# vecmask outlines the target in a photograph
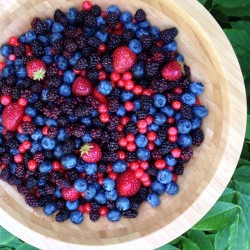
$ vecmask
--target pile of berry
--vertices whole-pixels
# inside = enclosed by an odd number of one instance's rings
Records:
[[[1,47],[0,52],[6,59],[0,63],[0,114],[0,178],[12,185],[17,186],[17,191],[24,196],[27,204],[32,207],[42,207],[46,215],[56,214],[56,221],[61,222],[69,218],[74,223],[79,224],[84,220],[83,214],[89,214],[91,221],[96,221],[105,214],[110,221],[119,221],[122,215],[127,218],[137,217],[140,204],[147,200],[152,207],[156,207],[160,202],[159,196],[164,193],[171,195],[178,193],[177,176],[183,174],[184,166],[190,159],[193,153],[191,146],[200,146],[204,138],[204,134],[201,128],[202,119],[208,114],[207,109],[201,105],[198,97],[205,88],[200,82],[190,82],[190,69],[184,62],[183,56],[177,52],[177,45],[174,40],[178,32],[176,28],[161,30],[151,26],[143,9],[138,9],[133,17],[128,11],[123,12],[116,6],[111,6],[105,11],[85,0],[80,11],[72,7],[65,14],[59,9],[55,11],[54,19],[46,19],[34,18],[31,24],[32,29],[19,37],[11,37],[8,43]]]

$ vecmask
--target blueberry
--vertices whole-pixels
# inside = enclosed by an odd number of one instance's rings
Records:
[[[93,185],[89,185],[85,192],[85,198],[86,200],[90,200],[93,199],[97,191],[95,186],[92,184]]]
[[[55,203],[53,202],[52,202],[45,204],[45,206],[43,207],[43,211],[47,216],[48,214],[48,216],[53,214],[57,209],[57,207]]]
[[[116,201],[116,207],[121,211],[125,211],[129,209],[130,207],[130,200],[126,197],[119,197]]]
[[[136,63],[132,69],[132,73],[135,79],[141,79],[144,75],[144,66],[143,62],[140,61]]]
[[[112,86],[110,82],[111,81],[103,80],[102,82],[101,80],[98,86],[98,90],[101,94],[105,95],[105,96],[110,94],[112,90]]]
[[[44,186],[45,186],[46,182],[44,179],[39,179],[38,182],[39,187]],[[56,188],[56,190],[57,190],[57,189]],[[56,192],[56,191],[55,190],[55,192]],[[55,194],[55,193],[54,192],[54,194]]]
[[[29,140],[29,136],[27,135],[22,134],[18,133],[17,134],[17,138],[21,143],[25,141],[25,140]]]
[[[8,59],[5,61],[7,66],[13,66],[14,64],[14,62]]]
[[[48,37],[48,36],[39,35],[38,38],[39,42],[40,41],[44,47],[49,46],[50,42],[49,38]]]
[[[86,163],[85,168],[86,174],[89,175],[95,174],[97,170],[97,164],[95,163]]]
[[[153,123],[148,126],[148,131],[158,131],[159,127],[159,125],[155,123]]]
[[[154,40],[158,40],[160,37],[160,29],[157,27],[151,27],[150,30],[150,34],[156,39]]]
[[[168,155],[166,155],[164,159],[166,162],[168,166],[173,167],[177,162],[176,158],[175,158],[170,154]]]
[[[64,97],[69,97],[71,94],[71,86],[68,84],[62,84],[61,86],[60,84],[59,90],[59,94]]]
[[[59,70],[65,71],[67,69],[68,65],[68,61],[65,57],[61,56],[59,56],[56,61],[56,66],[57,66]]]
[[[192,144],[192,137],[189,135],[183,134],[185,135],[179,135],[177,142],[180,146],[186,148],[186,147],[190,147]]]
[[[125,12],[121,13],[120,20],[122,24],[124,24],[128,22],[132,21],[133,17],[131,13],[127,11],[123,11]]]
[[[15,163],[11,163],[10,166],[10,170],[13,175],[14,175],[16,171],[16,168],[17,164]]]
[[[100,204],[105,204],[107,201],[107,197],[106,199],[105,193],[102,189],[101,191],[98,191],[94,198],[95,201]]]
[[[163,194],[165,190],[165,185],[156,180],[157,181],[152,182],[151,187],[151,188],[153,192],[158,194],[159,195]]]
[[[110,191],[106,191],[105,194],[106,198],[109,200],[114,201],[118,198],[118,194],[117,190],[114,189]]]
[[[44,136],[41,142],[41,146],[42,144],[43,149],[48,150],[52,150],[54,149],[56,145],[56,141],[55,140],[50,138],[46,136]]]
[[[43,136],[42,132],[40,128],[38,128],[31,136],[32,140],[37,141],[41,140],[43,137]]]
[[[138,135],[135,140],[135,142],[137,146],[137,147],[142,148],[146,147],[148,143],[147,137],[144,135]]]
[[[79,192],[85,192],[87,188],[88,184],[87,186],[87,182],[86,180],[82,178],[77,178],[79,179],[75,180],[74,185],[75,189]]]
[[[28,105],[25,109],[25,114],[28,115],[33,118],[36,117],[37,112],[36,108],[29,106]]]
[[[149,204],[153,207],[157,207],[160,203],[160,200],[157,194],[156,193],[152,193],[148,195],[147,200]]]
[[[7,78],[12,75],[15,75],[15,68],[12,66],[7,66],[3,69],[2,74],[2,76],[6,78]]]
[[[11,147],[10,152],[12,155],[16,155],[20,153],[19,152],[18,149],[12,148]]]
[[[107,219],[112,222],[116,222],[120,220],[121,216],[121,212],[117,209],[112,209],[108,211],[107,215]]]
[[[80,157],[77,162],[77,165],[75,167],[76,170],[81,173],[85,171],[85,164],[86,164]]]
[[[102,43],[106,43],[108,39],[108,33],[103,33],[99,31],[97,31],[95,35],[98,39],[99,38]]]
[[[76,18],[78,14],[79,13],[77,9],[72,7],[73,8],[68,9],[68,11],[66,13],[66,17],[70,24],[74,24],[76,20]]]
[[[64,83],[69,84],[73,83],[75,81],[76,77],[75,73],[73,71],[69,70],[65,72],[64,71],[63,78]]]
[[[196,117],[201,119],[207,116],[208,115],[208,111],[207,108],[201,105],[196,105],[198,106],[194,106],[192,109],[193,112]]]
[[[130,50],[136,54],[137,54],[141,53],[142,49],[142,46],[139,40],[135,39],[133,39],[129,42],[129,46]]]
[[[77,163],[77,157],[75,155],[71,154],[65,154],[67,155],[63,155],[61,159],[61,164],[67,169],[71,169],[75,167]]]
[[[91,117],[87,116],[89,117],[82,117],[80,120],[80,122],[84,125],[86,126],[84,127],[90,127],[92,122],[92,121]]]
[[[46,23],[47,23],[48,31],[50,31],[52,29],[54,21],[50,18],[46,18],[48,19],[45,19]]]
[[[22,66],[22,59],[18,58],[14,61],[14,64],[17,69],[18,68]]]
[[[68,116],[69,120],[71,120],[69,121],[73,123],[77,122],[78,118],[76,115],[72,114],[71,114],[69,115]]]
[[[51,118],[46,118],[46,121],[45,122],[47,126],[57,126],[58,125],[57,121]]]
[[[82,56],[80,52],[76,52],[69,60],[69,62],[71,66],[75,66],[77,62]]]
[[[177,43],[174,41],[171,42],[163,46],[162,48],[164,52],[171,51],[176,51],[177,49]]]
[[[195,96],[193,93],[184,93],[181,97],[181,101],[186,104],[190,106],[194,105],[196,101],[196,97]]]
[[[97,24],[98,28],[99,26],[104,24],[105,26],[106,22],[105,19],[103,17],[99,16],[97,18]]]
[[[84,218],[83,214],[79,211],[73,211],[72,213],[71,211],[70,217],[70,221],[75,224],[79,224],[83,222]]]
[[[187,134],[191,131],[192,125],[191,127],[191,122],[189,120],[185,119],[180,119],[182,120],[179,120],[177,124],[178,132],[181,134]]]
[[[196,129],[200,127],[201,127],[202,122],[201,121],[199,118],[195,118],[192,120],[191,121],[192,130]]]
[[[159,139],[158,137],[154,142],[156,146],[161,146],[163,144],[163,140]]]
[[[82,142],[87,143],[87,142],[91,142],[93,140],[91,136],[87,131],[81,139],[82,139]]]
[[[35,32],[32,30],[30,30],[26,32],[25,36],[25,40],[27,43],[31,43],[32,41],[36,40],[37,37]]]
[[[153,105],[151,108],[150,106],[149,115],[154,115],[156,112],[157,111],[155,107]]]
[[[62,37],[62,34],[58,33],[53,33],[52,35],[51,33],[50,40],[52,42],[54,42],[58,40],[62,39],[63,35]]]
[[[34,153],[42,151],[42,147],[41,143],[35,141],[35,142],[32,143],[32,146],[30,150],[33,155]]]
[[[26,43],[26,35],[24,34],[19,37],[19,42],[22,43]]]
[[[139,25],[138,28],[136,32],[136,36],[138,39],[143,36],[145,35],[149,35],[149,33],[146,29],[142,28],[139,28]]]
[[[117,111],[117,115],[120,117],[124,116],[126,114],[126,110],[122,104],[118,109]]]
[[[52,32],[55,33],[60,33],[64,31],[64,28],[62,24],[58,22],[55,22],[52,27]]]
[[[121,13],[120,8],[119,7],[115,5],[111,5],[107,10],[107,14],[112,13],[110,12],[114,12],[119,16]]]
[[[150,152],[145,148],[139,148],[136,153],[137,153],[137,156],[139,160],[142,160],[147,161],[150,157]]]
[[[127,165],[125,161],[116,161],[115,163],[114,161],[112,168],[113,166],[113,170],[114,172],[119,174],[125,172],[127,168]]]
[[[43,101],[47,101],[48,88],[44,88],[42,91],[42,96],[41,96]]]
[[[78,138],[74,138],[74,147],[79,149],[81,147],[82,143],[82,141]]]
[[[181,118],[182,120],[182,115],[180,113],[176,113],[174,117],[175,121],[176,122],[178,122]]]
[[[45,55],[47,56],[43,56],[42,59],[42,60],[45,64],[50,65],[53,63],[53,58],[51,56]]]
[[[26,70],[25,67],[21,67],[17,69],[16,72],[17,77],[21,79],[25,79],[27,76]]]
[[[49,173],[51,172],[53,167],[52,166],[51,162],[49,161],[45,161],[41,163],[39,167],[39,171],[42,173]]]
[[[199,95],[203,93],[204,91],[204,85],[202,83],[198,82],[192,82],[189,86],[189,90],[195,95]]]
[[[134,106],[134,111],[136,111],[140,109],[140,101],[138,100],[136,100],[133,102]]]
[[[161,107],[165,106],[166,102],[166,97],[162,94],[155,94],[153,98],[153,103],[156,108],[163,108]]]
[[[131,22],[126,22],[124,25],[124,29],[127,30],[133,30],[131,31],[136,32],[137,28],[137,24],[133,23],[135,22],[129,21]]]
[[[184,60],[184,56],[182,54],[178,54],[176,57],[176,59],[178,62],[182,62],[183,64]]]
[[[66,204],[66,208],[70,211],[76,210],[77,209],[79,205],[79,201],[77,200],[75,201],[67,201]]]
[[[52,57],[53,56],[52,49],[51,47],[45,47],[44,50],[46,56],[51,56]]]
[[[99,116],[99,114],[98,110],[94,110],[94,112],[93,110],[91,115],[93,118]]]
[[[138,121],[138,120],[135,114],[132,114],[130,118],[132,122],[137,123]],[[135,109],[134,111],[136,111]]]
[[[61,189],[60,188],[56,188],[55,193],[54,191],[54,196],[57,198],[61,198],[62,196]]]
[[[159,125],[161,125],[165,124],[167,119],[166,119],[165,115],[161,113],[157,113],[156,115],[155,113],[154,122],[155,123]]]
[[[113,179],[109,178],[105,178],[103,181],[103,186],[104,190],[109,191],[115,190],[114,189],[115,185],[115,181]]]
[[[59,141],[63,141],[67,139],[69,137],[68,134],[67,134],[65,129],[64,128],[60,128],[58,132],[57,138]]]
[[[54,152],[53,152],[55,157],[58,159],[60,159],[61,158],[63,154],[61,145],[57,145],[54,150]]]
[[[175,115],[175,110],[169,105],[162,107],[160,111],[162,111],[160,112],[164,114],[168,117],[171,117]]]
[[[170,183],[172,180],[172,176],[173,176],[171,172],[169,170],[165,169],[161,170],[159,170],[157,174],[157,179],[160,183],[165,184]]]
[[[122,102],[130,101],[134,96],[134,94],[132,92],[128,91],[124,91],[122,92],[120,97]]]
[[[167,184],[166,187],[165,191],[170,195],[175,195],[179,190],[178,184],[174,182],[171,182]]]
[[[149,29],[151,24],[150,23],[148,20],[145,20],[138,23],[138,28],[140,28]]]

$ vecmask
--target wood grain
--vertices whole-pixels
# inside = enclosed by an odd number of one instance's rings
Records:
[[[8,230],[25,241],[37,247],[44,249],[82,249],[83,245],[86,249],[97,248],[106,249],[115,248],[124,249],[130,247],[136,249],[152,249],[160,246],[172,240],[183,233],[201,219],[217,200],[227,185],[235,169],[241,150],[245,133],[246,115],[246,98],[241,70],[233,50],[223,31],[209,13],[196,0],[128,0],[124,1],[112,0],[107,1],[95,0],[94,2],[105,8],[109,5],[116,4],[120,6],[122,10],[134,11],[139,8],[143,8],[152,24],[164,29],[175,25],[180,31],[177,40],[180,52],[184,54],[186,63],[191,67],[192,79],[203,82],[207,88],[200,100],[209,108],[209,115],[204,121],[205,140],[201,147],[195,149],[193,158],[186,168],[184,176],[179,179],[180,193],[172,198],[164,194],[160,207],[153,209],[146,204],[142,204],[138,218],[130,220],[124,219],[116,223],[110,223],[104,218],[93,224],[85,215],[85,222],[78,226],[68,222],[61,224],[55,222],[53,217],[46,217],[41,210],[34,210],[28,207],[14,188],[1,181],[0,198],[0,223]],[[76,0],[13,0],[0,2],[0,28],[1,32],[0,44],[5,43],[10,35],[19,35],[29,28],[29,23],[34,16],[45,17],[51,16],[56,8],[61,8],[65,10],[72,6],[80,7],[82,1]]]

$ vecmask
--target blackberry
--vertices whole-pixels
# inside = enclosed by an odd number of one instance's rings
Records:
[[[61,9],[56,9],[54,15],[54,20],[57,22],[59,22],[61,18],[65,18],[65,13],[60,10]]]
[[[161,126],[158,131],[157,139],[158,138],[161,140],[166,140],[167,136],[168,136],[168,132],[167,129],[164,129],[166,128]]]
[[[45,181],[45,182],[49,181],[50,175],[49,173],[43,173],[39,172],[38,174],[38,178]]]
[[[11,131],[7,131],[5,135],[4,136],[5,139],[8,140],[14,139],[15,135],[15,133]]]
[[[62,53],[64,49],[64,45],[62,40],[60,39],[57,40],[53,42],[52,43],[52,47],[55,53],[58,54],[62,54]]]
[[[34,133],[36,129],[36,125],[33,124],[29,122],[25,122],[21,125],[21,129],[24,135],[25,134],[32,134]]]
[[[39,152],[36,152],[33,157],[34,160],[38,163],[42,163],[44,161],[44,157],[43,153]]]
[[[10,164],[13,159],[13,156],[11,154],[7,153],[6,153],[2,156],[1,161],[2,163],[8,165]]]
[[[23,156],[24,160],[24,164],[27,165],[29,160],[31,160],[33,157],[31,153],[25,153]],[[27,172],[26,171],[26,173],[27,173]],[[32,171],[32,173],[33,173],[33,172]]]
[[[13,53],[17,58],[21,58],[21,57],[25,56],[26,49],[25,46],[26,45],[20,44],[20,46],[14,46],[13,49]]]
[[[122,44],[122,36],[117,34],[111,34],[109,37],[108,43],[107,50],[111,51],[118,47]]]
[[[181,96],[180,94],[172,93],[167,93],[166,96],[167,103],[171,103],[175,100],[180,100]]]
[[[105,71],[109,72],[112,71],[113,67],[112,66],[112,59],[110,55],[105,54],[102,58],[102,61],[101,62],[103,67]]]
[[[50,180],[52,183],[56,183],[56,181],[60,179],[64,179],[64,174],[60,172],[51,172],[50,179]]]
[[[31,87],[34,82],[32,79],[28,78],[24,80],[23,81],[22,85],[26,88],[27,88]]]
[[[58,128],[53,126],[51,126],[48,128],[48,132],[47,136],[53,139],[54,138],[56,138],[58,133]]]
[[[174,168],[173,173],[177,175],[182,175],[184,172],[184,167],[181,165],[175,165]]]
[[[148,199],[147,198],[149,193],[149,191],[147,187],[141,187],[138,193],[137,194],[137,195],[139,199],[144,201]]]
[[[155,44],[156,45],[154,45],[150,48],[149,53],[153,55],[157,53],[162,52],[161,46],[160,48],[159,46]]]
[[[150,88],[156,93],[163,93],[169,89],[168,83],[167,85],[162,79],[154,79],[151,84]]]
[[[193,151],[192,148],[182,148],[181,153],[182,151],[181,157],[182,161],[184,161],[186,163],[190,160],[193,155]]]
[[[150,165],[147,170],[144,171],[147,173],[152,177],[156,177],[158,172],[158,170],[155,166],[151,165]]]
[[[29,189],[27,187],[23,185],[18,185],[17,188],[18,193],[19,193],[23,195],[27,195],[29,193]]]
[[[49,160],[52,160],[54,158],[53,151],[48,150],[44,150],[43,153],[44,157]]]
[[[137,157],[135,152],[128,152],[127,150],[126,155],[126,159],[129,163],[130,162],[136,161]]]
[[[58,68],[56,66],[52,65],[50,66],[48,66],[46,70],[46,77],[50,79],[51,78],[58,75]]]
[[[96,17],[92,15],[89,15],[85,17],[85,25],[90,28],[95,28],[97,26],[97,22]]]
[[[129,210],[123,212],[123,216],[126,218],[136,218],[138,216],[138,212],[137,212],[133,210],[129,209]]]
[[[167,61],[171,61],[175,60],[176,56],[176,53],[173,51],[167,51],[165,52],[164,53],[166,62]]]
[[[66,27],[64,30],[64,35],[68,38],[76,38],[77,36],[77,28],[72,26],[68,26],[70,27]]]
[[[56,205],[59,210],[64,210],[66,206],[65,201],[66,200],[61,199],[57,199],[56,201]]]
[[[6,84],[2,86],[1,91],[2,95],[11,95],[12,91],[12,87],[9,85]]]
[[[64,178],[60,179],[57,179],[56,182],[57,187],[62,189],[63,188],[70,188],[71,186],[71,185],[70,181]]]
[[[74,136],[78,138],[82,137],[82,135],[83,137],[85,133],[85,129],[84,125],[75,123],[70,125],[69,124],[66,128],[66,131],[69,135]]]
[[[5,180],[3,181],[8,181],[11,176],[11,172],[9,167],[5,167],[4,170],[3,168],[0,174],[0,179]]]
[[[0,145],[0,154],[2,154],[8,151],[9,150],[7,146],[5,145]]]
[[[74,109],[73,108],[71,103],[69,102],[65,102],[63,103],[62,103],[60,108],[63,114],[64,113],[69,115],[73,114]]]
[[[10,148],[18,148],[19,144],[18,140],[13,138],[10,139],[5,142],[5,145],[9,147]]]
[[[62,145],[62,150],[63,154],[69,154],[73,152],[74,150],[74,141],[72,139],[68,138],[69,139],[66,139]]]
[[[97,49],[101,43],[102,43],[100,39],[96,37],[89,37],[87,41],[87,44],[91,47],[95,49]]]
[[[119,117],[115,116],[111,116],[110,119],[110,121],[107,126],[107,129],[110,131],[116,130],[118,125],[119,125],[120,120]]]
[[[171,153],[171,151],[174,147],[175,146],[171,143],[167,141],[164,141],[160,149],[161,154],[164,155],[168,154],[170,151]]]
[[[98,212],[92,211],[89,213],[89,216],[90,220],[94,222],[98,220],[99,220],[100,216],[100,214]]]
[[[83,70],[88,68],[88,62],[86,58],[80,58],[77,62],[75,66],[75,69],[78,70]]]
[[[91,128],[90,134],[93,139],[96,140],[100,139],[102,134],[102,130],[98,128],[93,128],[92,130]]]
[[[145,66],[145,72],[146,76],[151,77],[153,77],[157,75],[159,71],[159,68],[160,64],[156,62],[147,62]]]
[[[81,106],[77,107],[74,113],[75,115],[80,117],[84,116],[88,116],[88,115],[92,114],[92,113],[94,109],[90,104],[84,103],[86,104],[81,104]]]
[[[102,133],[101,139],[101,143],[105,144],[109,142],[110,138],[110,135],[108,131],[104,130]]]
[[[119,99],[110,99],[109,104],[109,111],[112,112],[117,112],[119,108],[120,104],[118,100]]]
[[[130,209],[134,210],[138,210],[140,206],[141,203],[139,198],[137,196],[133,196],[132,198],[131,196],[130,203]]]
[[[108,145],[108,151],[113,152],[117,151],[119,147],[117,142],[113,141],[110,141]]]
[[[56,189],[54,185],[50,183],[46,184],[44,188],[45,188],[45,191],[46,195],[50,195],[54,194],[54,193]]]
[[[35,58],[32,56],[23,56],[22,59],[22,63],[25,67],[28,63],[29,62]]]
[[[86,38],[84,36],[80,36],[78,37],[77,37],[76,41],[78,48],[79,49],[83,49],[86,45]]]
[[[33,189],[38,183],[38,181],[35,177],[31,176],[26,180],[25,186],[29,189]]]
[[[48,27],[47,26],[47,22],[45,21],[40,20],[42,19],[37,18],[35,23],[32,27],[34,31],[38,34],[42,34],[46,32]]]
[[[189,90],[190,81],[187,79],[183,79],[179,80],[178,84],[184,91],[188,92]]]
[[[95,109],[97,109],[100,104],[100,102],[94,98],[94,97],[90,95],[91,96],[86,97],[85,99],[85,103],[90,105]]]
[[[101,173],[105,174],[107,171],[107,166],[103,164],[98,164],[98,172]]]
[[[110,210],[114,208],[115,208],[115,202],[110,200],[107,200],[106,205],[109,210]]]
[[[145,89],[149,88],[150,86],[151,81],[148,80],[150,79],[142,79],[144,80],[139,80],[138,83],[140,85]]]
[[[137,58],[139,62],[140,61],[144,63],[148,60],[148,54],[144,52],[140,52],[142,53],[138,54]]]
[[[104,152],[103,155],[102,161],[103,159],[103,161],[108,163],[112,163],[118,160],[118,156],[117,152]]]
[[[171,29],[166,29],[161,31],[160,34],[161,39],[166,43],[168,43],[174,40],[174,39],[178,34],[178,30],[175,28],[169,28]]]
[[[32,98],[33,94],[31,90],[29,89],[25,89],[21,90],[21,97],[28,99]]]
[[[191,73],[190,67],[186,65],[184,65],[184,73],[185,77],[190,77]]]
[[[133,30],[127,29],[129,30],[124,30],[123,34],[122,35],[122,39],[125,43],[129,43],[134,37],[134,33]]]
[[[43,110],[44,106],[44,102],[40,100],[37,100],[34,104],[34,106],[37,110],[41,112]]]
[[[96,5],[93,5],[92,9],[91,10],[91,14],[95,16],[96,17],[97,17],[101,14],[101,10],[100,6]]]
[[[204,133],[202,129],[198,128],[199,129],[192,130],[190,133],[190,134],[192,138],[192,145],[198,147],[201,145],[204,139]]]
[[[82,11],[78,13],[76,17],[76,24],[80,27],[82,27],[83,26],[85,21],[85,18],[88,14],[89,13],[85,10],[80,10]]]
[[[64,209],[65,210],[61,210],[56,214],[55,219],[57,222],[64,222],[66,220],[70,217],[70,213],[69,211]]]
[[[153,41],[153,38],[149,35],[145,35],[141,36],[139,40],[140,40],[141,44],[143,49],[145,50],[149,49],[152,45]]]
[[[52,102],[59,98],[60,96],[57,88],[53,87],[49,87],[48,90],[48,92],[46,96],[47,96],[47,100]]]
[[[117,139],[120,139],[122,137],[121,132],[120,134],[117,130],[113,130],[115,131],[112,131],[111,135],[110,135],[112,140],[117,141],[119,140]]]
[[[152,106],[152,99],[148,96],[145,95],[141,96],[139,100],[140,102],[140,109],[146,111],[148,111]]]
[[[55,75],[57,76],[54,76],[48,79],[46,79],[46,84],[47,82],[48,86],[58,88],[60,85],[62,81],[61,76]]]
[[[81,52],[84,58],[85,57],[89,57],[89,55],[93,52],[93,48],[91,48],[91,47],[86,45],[84,48],[82,48]]]
[[[151,157],[152,156],[154,160],[158,160],[162,158],[162,154],[160,149],[158,148],[154,149],[151,153]]]
[[[118,14],[115,12],[109,12],[107,16],[107,20],[106,18],[108,26],[112,28],[115,28],[119,20]]]
[[[146,19],[146,14],[144,10],[142,9],[138,9],[135,14],[134,17],[134,18],[136,21],[137,22],[145,21]]]
[[[65,39],[64,44],[64,46],[67,52],[73,53],[74,52],[77,50],[77,45],[76,41],[72,40],[74,39],[69,38],[67,39]]]
[[[121,92],[118,88],[114,88],[111,92],[109,96],[110,98],[110,103],[113,99],[117,99],[118,100],[120,98]]]
[[[105,24],[101,24],[99,27],[99,31],[103,34],[107,33],[108,31],[108,26]]]
[[[89,58],[89,68],[95,69],[96,65],[100,62],[100,56],[96,54],[94,54],[92,53]]]
[[[32,43],[31,41],[31,48],[34,56],[39,58],[45,55],[45,54],[42,43],[40,41],[36,40],[35,39]]]
[[[52,195],[48,195],[44,194],[46,195],[40,197],[40,201],[42,205],[40,206],[43,206],[51,202],[53,202],[53,196]]]
[[[165,62],[166,58],[165,54],[163,53],[165,52],[158,52],[154,54],[153,55],[150,59],[150,60],[154,62],[161,63]]]
[[[43,85],[42,84],[38,82],[34,82],[31,87],[31,91],[34,93],[38,93],[42,92],[43,88]]]
[[[88,184],[92,184],[96,182],[97,181],[97,177],[94,173],[93,175],[86,175],[86,177],[85,178],[88,183]]]
[[[44,115],[48,117],[53,119],[57,119],[60,116],[61,112],[60,108],[56,107],[58,106],[53,105],[49,106],[51,105],[47,105],[46,107],[43,107],[42,111]]]
[[[41,203],[39,199],[37,198],[36,197],[34,194],[27,194],[25,197],[25,202],[31,207],[35,207],[33,208],[38,207],[42,206],[41,205]]]
[[[97,83],[99,77],[99,73],[98,70],[92,69],[94,70],[91,70],[86,73],[86,77],[93,83]]]
[[[141,119],[142,119],[146,118],[148,113],[146,113],[148,112],[140,109],[135,112],[136,116],[136,118],[140,120]]]
[[[190,120],[193,118],[193,114],[192,109],[189,105],[185,104],[182,104],[182,106],[180,110],[180,114],[184,117],[183,118]]]
[[[90,202],[91,207],[91,211],[95,212],[99,212],[98,211],[101,206],[101,205],[94,201]]]
[[[132,133],[132,134],[136,135],[138,130],[137,126],[134,124],[136,123],[134,123],[130,121],[130,122],[127,123],[124,130],[126,134]]]
[[[21,92],[20,86],[15,86],[13,89],[12,94],[12,98],[16,100],[18,100],[21,96],[20,90]]]
[[[92,125],[98,128],[103,128],[106,126],[100,121],[99,117],[96,117],[92,119]]]

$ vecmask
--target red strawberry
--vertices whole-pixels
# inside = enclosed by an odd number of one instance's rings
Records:
[[[101,103],[104,104],[108,105],[109,102],[108,101],[107,97],[102,94],[99,92],[97,87],[96,87],[93,92],[93,94],[92,94],[95,99]]]
[[[116,183],[116,187],[119,195],[122,196],[126,196],[126,197],[135,195],[140,189],[141,185],[141,182],[137,179],[136,179],[134,171],[130,170],[128,170],[119,175],[118,176]]]
[[[38,80],[39,81],[44,79],[46,71],[46,65],[42,60],[38,59],[33,59],[35,60],[31,60],[27,65],[26,72],[27,70],[28,77],[34,80]]]
[[[74,82],[72,86],[72,91],[74,95],[79,96],[88,96],[92,93],[93,89],[93,87],[90,81],[87,79],[83,77],[79,76]]]
[[[73,187],[69,187],[71,188],[66,188],[62,189],[62,197],[67,201],[73,201],[77,200],[80,196],[80,193]]]
[[[11,131],[15,131],[22,121],[22,119],[24,115],[24,107],[19,105],[18,103],[12,103],[4,108],[2,115],[2,123],[4,128]]]
[[[162,75],[166,80],[175,81],[179,80],[182,76],[183,70],[183,65],[177,61],[172,61],[167,64],[166,64],[162,70]]]
[[[102,156],[102,152],[100,146],[98,144],[90,142],[91,143],[87,143],[81,147],[80,151],[81,155],[81,158],[86,162],[91,163],[95,163],[101,160]]]
[[[136,54],[129,49],[128,47],[122,46],[120,47],[118,47],[114,52],[112,58],[112,62],[114,70],[119,73],[123,73],[127,71],[131,70],[134,65],[136,61]]]

